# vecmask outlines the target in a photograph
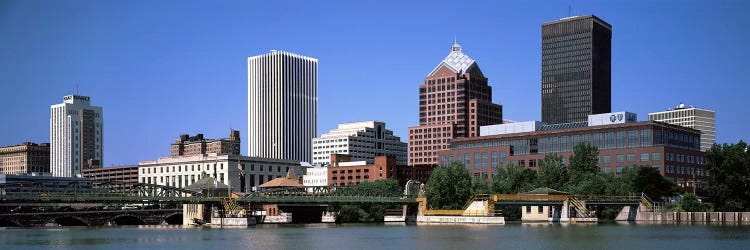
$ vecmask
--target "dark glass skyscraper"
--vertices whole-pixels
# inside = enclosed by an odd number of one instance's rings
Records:
[[[611,25],[593,15],[564,18],[556,21],[542,23],[542,121],[549,123],[564,123],[586,121],[589,114],[611,113],[611,40],[612,30]]]

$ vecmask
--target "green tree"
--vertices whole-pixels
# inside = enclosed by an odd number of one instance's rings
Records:
[[[693,193],[687,193],[683,195],[683,196],[680,204],[683,210],[687,212],[700,212],[705,211],[703,204],[698,200],[697,196]]]
[[[583,181],[589,178],[589,176],[598,172],[598,155],[599,153],[598,148],[589,144],[579,144],[573,148],[573,154],[570,158],[570,162],[568,166],[569,175],[569,179],[567,184],[569,188],[573,188]]]
[[[463,164],[458,162],[454,162],[446,167],[436,167],[432,172],[426,184],[426,193],[428,205],[435,209],[462,209],[472,194],[472,179],[470,174]]]
[[[537,175],[535,171],[530,169],[525,168],[513,163],[506,165],[506,168],[499,167],[496,169],[497,175],[493,179],[492,189],[495,193],[512,194],[529,191],[533,188]]]
[[[658,169],[650,167],[636,167],[636,174],[633,181],[634,191],[636,193],[645,193],[650,198],[656,200],[660,200],[664,197],[675,195],[678,190],[677,185],[669,179],[661,175]]]
[[[546,187],[558,190],[564,190],[566,184],[569,178],[568,171],[565,165],[562,164],[562,157],[555,154],[556,155],[546,155],[544,159],[539,163],[539,169],[537,173],[536,183],[535,187]]]
[[[492,193],[492,190],[490,185],[488,181],[486,180],[474,180],[472,184],[472,193],[475,194],[488,194]]]
[[[709,199],[714,205],[717,211],[735,212],[746,211],[750,211],[750,152],[748,152],[748,146],[745,142],[741,141],[736,144],[726,144],[720,145],[716,144],[706,153],[706,168],[710,174],[706,189],[707,195]]]

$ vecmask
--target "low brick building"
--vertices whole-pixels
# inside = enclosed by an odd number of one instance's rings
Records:
[[[230,132],[229,138],[211,139],[204,138],[204,134],[198,134],[192,137],[187,134],[182,134],[171,146],[171,157],[182,156],[201,155],[205,155],[213,153],[221,155],[225,154],[230,155],[240,155],[240,132],[232,129]]]
[[[528,122],[515,125],[507,124],[482,127],[485,132],[481,137],[453,139],[450,149],[439,152],[441,165],[447,165],[455,161],[463,163],[473,174],[477,178],[491,179],[496,173],[495,169],[512,162],[527,168],[538,169],[540,161],[548,154],[556,154],[563,157],[563,163],[568,164],[574,147],[579,144],[591,144],[599,149],[599,167],[602,172],[620,174],[626,167],[637,166],[655,167],[664,176],[673,178],[681,187],[686,188],[696,183],[704,182],[709,174],[705,169],[704,153],[700,151],[700,131],[680,126],[651,121],[636,122],[634,118],[622,122],[622,112],[590,116],[613,116],[613,122],[583,122],[559,124],[547,124],[536,122]]]
[[[433,167],[426,165],[410,166],[396,165],[396,157],[386,156],[376,156],[374,164],[367,164],[366,161],[351,161],[351,156],[342,154],[332,154],[330,166],[328,168],[328,184],[332,186],[338,186],[355,185],[364,182],[370,182],[387,179],[394,179],[398,181],[401,186],[411,179],[425,183],[428,179]]]
[[[126,166],[110,167],[90,169],[84,169],[80,172],[84,178],[88,178],[93,181],[97,183],[112,182],[119,183],[114,186],[116,188],[127,188],[133,185],[138,183],[138,179],[139,175],[137,165],[130,166]]]
[[[39,144],[28,142],[24,142],[23,144],[14,146],[0,147],[0,174],[16,174],[39,173],[50,173],[50,143],[45,143]]]

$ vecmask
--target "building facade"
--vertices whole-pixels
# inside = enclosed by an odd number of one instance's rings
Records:
[[[315,166],[306,168],[305,173],[302,177],[303,177],[303,185],[306,187],[324,186],[328,186],[328,167],[320,165]]]
[[[436,165],[438,161],[438,151],[447,149],[451,140],[455,138],[478,136],[480,126],[502,123],[502,106],[492,103],[492,89],[475,60],[463,53],[460,45],[454,43],[448,56],[431,71],[419,88],[419,126],[409,127],[408,155],[409,165]]]
[[[160,158],[154,161],[144,161],[139,163],[139,182],[182,188],[186,187],[205,177],[209,176],[228,186],[232,192],[249,192],[255,189],[260,185],[275,178],[285,176],[291,170],[301,174],[300,162],[292,160],[283,160],[253,157],[209,154],[210,155],[198,155]]]
[[[657,168],[662,175],[673,178],[683,188],[705,181],[709,173],[705,172],[705,162],[704,153],[700,151],[700,132],[697,130],[659,122],[647,121],[640,122],[625,118],[626,111],[621,113],[601,114],[597,116],[610,116],[606,123],[602,121],[591,124],[587,122],[556,124],[542,124],[529,130],[506,133],[497,132],[474,138],[462,138],[454,140],[451,144],[451,149],[440,153],[441,164],[445,165],[455,161],[462,163],[471,171],[476,178],[491,178],[496,174],[495,169],[510,163],[537,170],[540,162],[547,154],[556,154],[563,157],[563,163],[567,165],[576,145],[581,144],[591,144],[599,149],[599,167],[602,172],[620,174],[627,167],[637,166]],[[495,128],[496,132],[505,130]]]
[[[182,134],[171,146],[171,152],[170,156],[174,157],[179,156],[200,155],[204,155],[213,153],[216,154],[239,155],[241,154],[240,147],[240,132],[232,129],[229,134],[229,138],[213,139],[206,139],[202,133],[192,137],[187,134]]]
[[[119,189],[117,188],[126,189],[138,183],[139,178],[138,166],[136,165],[128,166],[108,167],[89,169],[83,169],[81,172],[82,177],[87,178],[97,183],[114,182],[111,188]]]
[[[588,115],[611,112],[611,48],[612,26],[606,22],[593,15],[564,18],[556,21],[547,22],[542,25],[542,121],[551,124],[555,124],[586,121]]]
[[[337,128],[332,130],[312,140],[313,148],[313,164],[329,165],[330,161],[330,154],[346,154],[351,155],[354,161],[365,161],[369,164],[373,164],[376,156],[393,156],[397,158],[397,164],[402,165],[407,165],[407,144],[400,141],[399,137],[393,135],[393,131],[386,128],[386,123],[378,121],[365,121],[359,122],[339,124]]]
[[[51,105],[50,122],[50,152],[51,156],[50,169],[54,176],[67,177],[79,175],[83,169],[100,168],[103,164],[103,114],[102,107],[91,106],[89,96],[69,95],[64,97],[63,103]]]
[[[649,120],[668,123],[682,126],[699,130],[701,133],[701,144],[700,149],[705,152],[712,147],[715,142],[715,111],[706,109],[698,108],[690,106],[686,106],[681,102],[677,107],[660,112],[649,113]]]
[[[50,173],[50,143],[45,143],[39,144],[28,142],[24,142],[23,144],[14,146],[0,147],[0,174],[17,174],[40,173]]]
[[[272,50],[272,52],[248,58],[248,146],[249,156],[312,162],[312,148],[311,141],[317,134],[317,73],[318,59],[286,52]]]
[[[365,182],[372,182],[380,180],[391,179],[397,180],[400,186],[404,186],[408,180],[415,180],[422,183],[426,183],[434,166],[426,165],[411,166],[397,165],[395,157],[387,156],[377,156],[373,164],[369,164],[365,161],[352,161],[351,155],[336,154],[332,154],[330,165],[328,168],[328,184],[331,186],[339,186],[356,185]]]

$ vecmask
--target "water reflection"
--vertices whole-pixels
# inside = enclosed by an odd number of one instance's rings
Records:
[[[247,228],[208,228],[174,225],[142,226],[78,227],[24,228],[0,228],[0,249],[36,248],[41,249],[78,249],[82,248],[113,249],[151,248],[156,249],[192,249],[199,248],[222,249],[353,249],[412,248],[428,249],[511,248],[561,248],[565,249],[596,248],[742,248],[750,244],[750,227],[709,224],[672,224],[588,223],[568,224],[533,223],[529,224],[489,225],[419,225],[346,224],[259,225]]]

